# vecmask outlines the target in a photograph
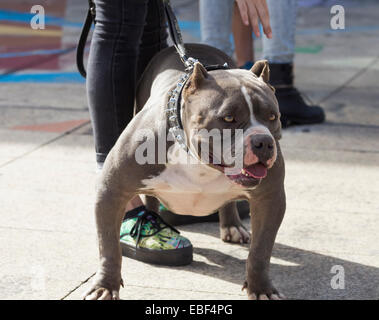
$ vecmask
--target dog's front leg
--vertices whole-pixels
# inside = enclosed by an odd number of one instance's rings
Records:
[[[120,192],[112,188],[112,181],[107,181],[111,183],[100,182],[97,194],[95,206],[95,214],[99,248],[100,264],[89,290],[84,294],[83,298],[89,300],[114,300],[119,299],[119,290],[122,283],[121,274],[121,262],[122,258],[120,244],[120,228],[125,212],[126,203],[133,197],[133,194]]]
[[[277,190],[270,190],[270,194],[262,194],[262,196],[254,197],[250,200],[250,206],[252,230],[252,236],[247,264],[247,280],[244,285],[247,290],[248,298],[253,300],[258,299],[268,300],[269,299],[279,299],[281,297],[275,287],[273,286],[269,277],[269,267],[271,255],[277,232],[282,221],[284,214],[286,205],[284,187],[281,185],[276,187]]]

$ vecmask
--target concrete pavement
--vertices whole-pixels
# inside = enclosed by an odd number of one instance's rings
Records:
[[[286,162],[287,213],[277,238],[272,260],[271,273],[276,286],[290,299],[379,299],[379,84],[379,26],[377,20],[379,6],[373,1],[346,1],[347,31],[335,33],[329,33],[330,2],[323,1],[329,5],[300,9],[297,34],[296,85],[313,101],[322,105],[327,112],[327,121],[324,125],[296,127],[285,130],[281,143]],[[0,258],[0,299],[77,299],[86,288],[97,267],[97,251],[93,207],[95,173],[94,150],[85,93],[85,84],[74,76],[73,51],[53,58],[47,66],[43,56],[30,56],[26,62],[34,62],[33,69],[24,69],[16,75],[34,74],[34,81],[8,79],[0,74]],[[191,240],[194,246],[194,263],[184,267],[158,267],[123,258],[122,274],[126,287],[120,291],[122,299],[245,299],[246,295],[240,290],[244,279],[248,246],[221,243],[216,222],[179,227],[180,231]],[[45,48],[58,48],[74,46],[79,31],[78,25],[84,16],[86,1],[81,6],[75,1],[63,1],[64,5],[52,6],[52,14],[64,18],[67,23],[60,28],[62,35],[58,42],[39,36],[38,43]],[[189,21],[184,38],[191,42],[197,39],[196,8],[192,1],[176,0],[175,5],[181,21]],[[2,52],[29,50],[5,31],[0,20],[0,36],[6,40]],[[332,289],[333,266],[343,266],[345,274],[345,289]],[[0,55],[0,68],[3,73],[26,61],[6,60]],[[0,7],[0,12],[12,9],[14,3],[25,5],[33,1],[9,1],[8,6]],[[65,81],[50,77],[52,72],[63,74]],[[41,73],[53,80],[41,83]],[[11,21],[12,26],[24,23],[19,21]],[[255,46],[259,57],[260,42]],[[25,6],[14,9],[26,10]]]

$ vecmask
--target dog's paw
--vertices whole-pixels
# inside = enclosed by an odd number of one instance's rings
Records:
[[[228,226],[226,227],[220,227],[220,232],[221,238],[224,242],[239,243],[249,243],[250,239],[250,235],[248,231],[242,226]]]
[[[98,272],[95,276],[90,287],[82,296],[83,300],[119,300],[119,294],[120,286],[124,286],[122,279],[118,278],[118,280],[112,277],[105,278],[102,272]]]
[[[265,294],[260,294],[258,295],[254,293],[250,293],[252,294],[248,295],[248,300],[285,300],[286,298],[281,294],[280,293],[276,294],[269,294],[271,295]]]
[[[253,289],[251,290],[247,288],[247,283],[245,280],[244,286],[243,284],[242,290],[247,289],[248,300],[285,300],[286,298],[283,294],[279,293],[272,285],[264,289],[261,289],[257,290]]]
[[[101,287],[99,288],[93,288],[87,291],[83,296],[83,300],[119,300],[119,291],[117,290],[113,290]]]

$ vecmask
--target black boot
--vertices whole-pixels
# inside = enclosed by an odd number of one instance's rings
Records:
[[[312,124],[325,122],[325,114],[323,110],[320,106],[313,106],[306,103],[301,94],[294,86],[294,81],[293,64],[280,64],[270,63],[270,83],[276,88],[276,96],[279,103],[279,107],[281,114],[282,127],[287,127],[291,125],[302,124]]]

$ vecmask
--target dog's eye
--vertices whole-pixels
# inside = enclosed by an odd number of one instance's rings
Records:
[[[269,118],[270,121],[273,121],[277,119],[277,118],[276,114],[271,114]]]
[[[224,121],[230,123],[235,122],[235,118],[232,116],[227,116],[223,118]]]

